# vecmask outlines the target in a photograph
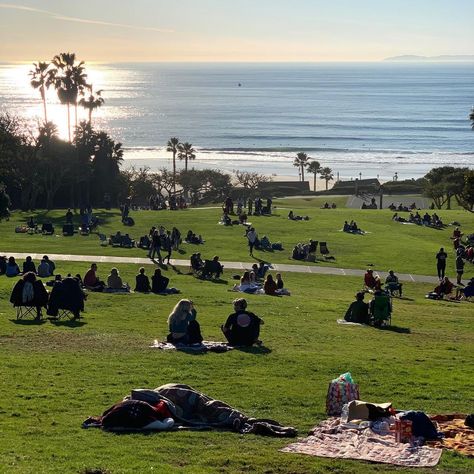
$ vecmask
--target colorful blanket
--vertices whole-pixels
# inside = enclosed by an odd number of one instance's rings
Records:
[[[323,457],[361,460],[410,467],[432,467],[438,464],[442,451],[441,449],[426,447],[412,447],[408,444],[396,443],[393,435],[378,435],[369,428],[360,430],[354,429],[348,429],[341,427],[339,418],[332,418],[324,421],[314,428],[309,436],[282,449],[281,452],[304,454]]]
[[[143,389],[133,390],[130,397],[125,397],[134,400],[140,400],[155,405],[162,400],[166,402],[167,407],[176,423],[176,429],[180,426],[191,426],[197,428],[215,428],[228,429],[246,434],[250,433],[262,435],[281,437],[293,437],[297,435],[296,429],[283,426],[273,420],[249,418],[241,412],[221,401],[212,398],[195,390],[191,386],[180,384],[167,384],[153,390]]]
[[[438,430],[444,434],[445,438],[438,441],[429,442],[429,445],[435,447],[443,448],[456,451],[464,455],[474,457],[474,429],[467,426],[465,424],[466,415],[460,414],[452,414],[450,415],[437,415],[430,417],[432,421],[436,422],[438,426]]]
[[[158,340],[154,340],[153,344],[149,347],[162,350],[176,350],[194,353],[217,352],[226,352],[233,349],[235,348],[224,342],[204,341],[201,343],[189,345],[183,344],[173,344],[165,341],[160,343]]]

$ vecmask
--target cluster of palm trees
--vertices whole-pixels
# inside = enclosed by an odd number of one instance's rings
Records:
[[[196,151],[191,143],[187,142],[181,143],[178,137],[173,137],[168,140],[167,147],[167,151],[172,153],[173,157],[173,189],[176,193],[176,156],[180,159],[185,161],[185,171],[188,172],[188,161],[196,159]]]
[[[319,173],[321,178],[325,180],[326,184],[326,190],[328,190],[328,182],[334,179],[334,177],[332,169],[328,167],[322,167],[318,161],[312,160],[307,154],[303,152],[298,152],[294,160],[293,165],[299,169],[300,177],[300,181],[304,181],[305,179],[304,175],[305,169],[310,173],[313,174],[313,190],[316,191],[316,178]]]
[[[67,117],[69,142],[72,142],[71,127],[71,107],[74,107],[75,117],[75,125],[77,128],[78,122],[78,106],[82,107],[88,111],[89,123],[92,121],[92,112],[104,104],[104,100],[101,96],[101,90],[94,92],[92,84],[88,83],[84,63],[83,61],[77,62],[75,53],[61,53],[53,57],[52,62],[39,62],[33,64],[34,68],[29,73],[31,79],[30,83],[33,88],[39,90],[43,102],[44,116],[45,123],[48,123],[46,92],[52,86],[56,91],[59,101],[67,107]]]

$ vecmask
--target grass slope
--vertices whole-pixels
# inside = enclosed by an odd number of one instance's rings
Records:
[[[251,216],[250,220],[257,230],[260,236],[267,235],[272,242],[281,241],[286,250],[279,252],[255,252],[256,257],[275,263],[302,263],[288,259],[296,242],[307,241],[311,238],[320,241],[326,241],[336,260],[317,264],[348,268],[363,268],[372,263],[374,268],[385,271],[391,268],[398,272],[433,275],[436,271],[435,255],[441,246],[451,250],[452,227],[439,230],[413,225],[404,225],[391,221],[391,211],[358,210],[341,208],[328,210],[319,209],[322,200],[309,198],[275,201],[276,208],[272,217],[259,217]],[[206,241],[204,246],[183,245],[180,253],[176,253],[173,257],[188,259],[192,253],[199,250],[207,259],[216,254],[223,260],[250,262],[243,226],[225,227],[217,224],[221,214],[220,209],[206,209],[200,208],[181,211],[141,211],[132,213],[136,223],[135,227],[127,228],[121,225],[119,211],[97,211],[103,223],[98,230],[108,235],[120,230],[136,238],[147,233],[152,225],[162,225],[169,229],[176,225],[184,235],[190,229],[203,236]],[[146,252],[138,249],[122,249],[99,246],[96,234],[86,237],[78,235],[72,237],[14,234],[15,226],[26,221],[29,214],[16,212],[9,222],[0,222],[0,251],[59,253],[95,255],[146,256]],[[441,211],[440,216],[445,222],[460,221],[465,233],[474,232],[474,216],[464,211]],[[42,213],[36,214],[38,222],[51,218],[59,235],[64,219],[64,211],[52,211],[46,215]],[[341,232],[343,221],[355,219],[361,229],[371,232],[365,235],[354,235]],[[290,221],[286,218],[290,208],[297,214],[310,216],[310,221]],[[454,275],[454,256],[448,259],[448,275]],[[467,276],[471,269],[469,264],[465,270]]]
[[[392,401],[396,408],[420,409],[430,413],[473,410],[474,396],[472,357],[474,349],[473,307],[471,303],[436,302],[422,298],[429,287],[425,285],[406,285],[406,300],[394,301],[393,330],[338,326],[335,321],[343,312],[361,284],[359,279],[313,275],[284,274],[286,285],[294,292],[291,297],[277,298],[249,295],[250,308],[266,320],[261,333],[267,350],[232,351],[224,354],[191,355],[173,352],[167,353],[147,348],[153,339],[165,337],[167,316],[179,297],[191,297],[196,303],[203,334],[207,339],[222,340],[219,327],[231,310],[231,301],[236,295],[227,291],[233,282],[229,273],[223,275],[228,284],[201,281],[169,270],[172,284],[182,290],[182,294],[172,296],[91,294],[87,300],[85,318],[81,323],[16,323],[8,298],[14,281],[0,276],[0,420],[0,472],[47,473],[83,472],[87,469],[99,468],[112,473],[146,472],[233,473],[351,473],[410,472],[403,469],[360,462],[323,459],[277,452],[289,441],[230,433],[204,432],[116,435],[93,430],[82,430],[79,425],[89,415],[98,414],[136,387],[152,387],[171,382],[186,383],[214,397],[224,400],[252,416],[269,417],[297,427],[302,436],[318,421],[325,418],[325,399],[328,381],[349,369],[360,386],[362,399],[379,402]],[[467,473],[474,471],[473,460],[446,451],[436,472]],[[87,265],[58,262],[58,272],[85,272]],[[119,266],[124,280],[133,281],[137,266]],[[108,269],[101,265],[98,273],[105,278]]]

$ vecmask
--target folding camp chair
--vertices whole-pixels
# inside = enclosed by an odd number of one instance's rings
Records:
[[[54,228],[52,224],[53,223],[44,223],[42,226],[42,234],[45,235],[53,235],[54,233]]]
[[[372,324],[379,327],[384,326],[391,326],[391,318],[392,308],[390,296],[386,292],[381,294],[376,294],[372,302],[370,303],[371,317]]]
[[[58,308],[58,313],[56,317],[54,319],[58,320],[63,319],[67,319],[72,320],[74,319],[74,315],[72,311],[68,309],[62,308]]]
[[[31,306],[19,305],[21,306],[16,306],[16,318],[17,320],[21,320],[26,319],[31,316],[35,320],[37,316],[36,306]]]
[[[62,230],[63,236],[73,236],[74,234],[74,226],[71,222],[70,224],[64,224]]]

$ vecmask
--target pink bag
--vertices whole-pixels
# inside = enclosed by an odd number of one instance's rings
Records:
[[[341,374],[337,379],[335,379],[329,384],[326,403],[326,411],[329,416],[341,416],[343,406],[353,400],[360,400],[359,385],[354,383],[350,373]]]

